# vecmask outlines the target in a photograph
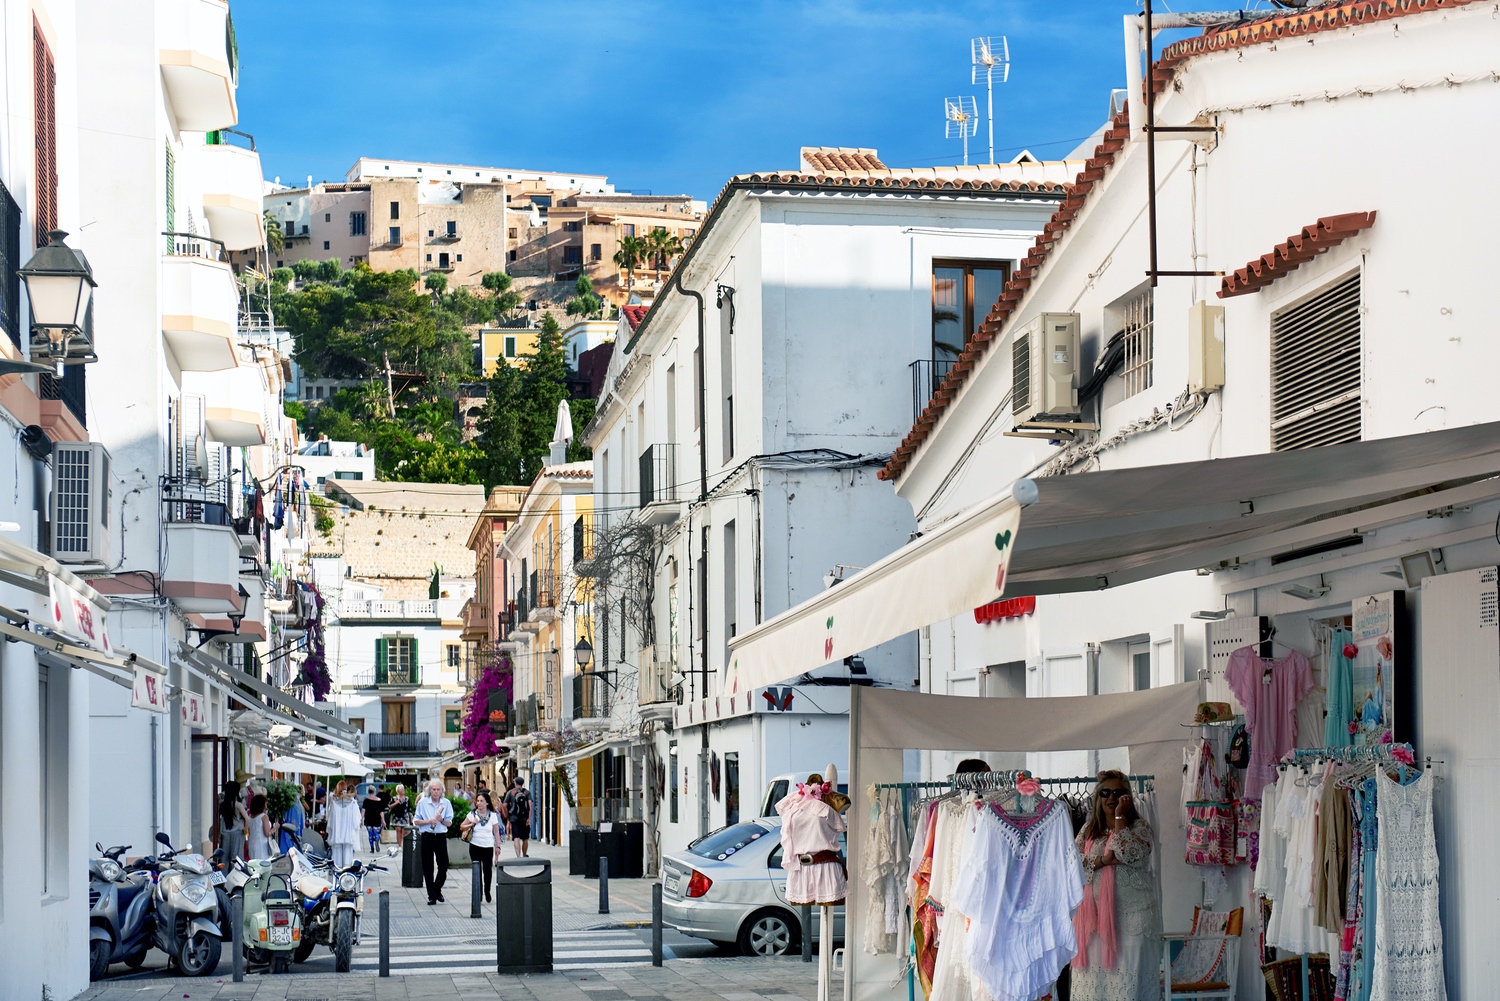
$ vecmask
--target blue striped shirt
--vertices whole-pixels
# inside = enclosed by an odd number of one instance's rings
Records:
[[[415,811],[415,819],[419,821],[433,819],[440,819],[441,823],[434,825],[424,825],[418,829],[424,833],[446,833],[453,818],[453,809],[450,801],[446,798],[440,799],[438,803],[434,804],[429,795],[423,795],[418,802]]]

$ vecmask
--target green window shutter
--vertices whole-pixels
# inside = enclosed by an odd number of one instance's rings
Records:
[[[420,664],[418,648],[418,639],[414,636],[410,641],[410,684],[417,685],[421,684],[420,675]]]
[[[387,681],[387,667],[388,661],[387,640],[379,637],[376,641],[375,664],[375,679],[377,685],[384,685]]]
[[[166,148],[165,171],[165,229],[169,234],[175,231],[175,157],[169,144]],[[166,243],[166,252],[171,255],[175,250],[175,238],[169,235],[165,237]]]

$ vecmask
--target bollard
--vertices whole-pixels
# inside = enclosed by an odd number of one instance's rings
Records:
[[[390,895],[388,890],[380,890],[379,897],[378,947],[379,953],[379,977],[390,977]]]
[[[663,964],[663,910],[662,885],[658,881],[652,885],[652,965],[660,968]]]
[[[471,859],[471,918],[481,918],[482,878],[482,867],[478,859]]]
[[[801,953],[802,963],[812,963],[812,946],[813,930],[811,904],[802,904],[800,908],[800,920],[803,932],[801,940]]]
[[[599,914],[610,914],[608,890],[609,868],[608,857],[601,855],[599,859]]]
[[[231,918],[232,980],[237,983],[244,981],[243,917],[244,900],[242,892],[231,897]]]

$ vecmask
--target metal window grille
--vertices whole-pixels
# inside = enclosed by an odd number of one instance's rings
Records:
[[[1127,399],[1151,387],[1153,383],[1153,303],[1150,289],[1145,289],[1123,307],[1124,353],[1124,363],[1122,371]]]
[[[21,213],[18,205],[4,186],[0,184],[0,324],[18,349],[22,345],[20,319],[20,282],[18,269],[22,264],[20,239]]]
[[[1356,273],[1338,282],[1309,299],[1273,317],[1271,328],[1272,450],[1286,450],[1358,441],[1362,436],[1361,381],[1360,275]]]

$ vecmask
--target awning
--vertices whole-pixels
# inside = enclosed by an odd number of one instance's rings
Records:
[[[356,727],[285,693],[260,679],[184,643],[179,643],[177,660],[192,672],[248,706],[257,713],[351,749],[360,732]],[[284,711],[251,701],[237,686],[244,686],[274,703]]]
[[[40,653],[73,667],[80,668],[127,688],[132,688],[137,668],[159,676],[166,676],[167,669],[151,660],[118,648],[112,653],[105,653],[79,645],[52,631],[48,625],[35,619],[23,612],[0,606],[0,635],[9,640],[29,643],[37,648]]]
[[[50,594],[50,578],[56,578],[104,610],[108,610],[111,604],[85,581],[54,560],[31,549],[0,536],[0,580],[43,595]]]
[[[329,759],[297,755],[273,756],[268,765],[271,770],[287,773],[296,773],[329,776],[346,774],[346,763]]]
[[[367,757],[355,751],[348,750],[338,745],[320,745],[315,749],[319,755],[331,757],[343,762],[346,767],[346,774],[352,774],[351,768],[355,771],[363,772],[376,770],[384,767],[383,761]]]
[[[1024,480],[935,529],[841,584],[731,640],[724,692],[778,683],[920,627],[960,615],[997,598],[1103,589],[1175,572],[1255,560],[1357,535],[1452,506],[1470,505],[1500,498],[1500,422],[1406,436],[1301,450]],[[1004,512],[1018,520],[1003,590],[995,586],[995,539]]]

